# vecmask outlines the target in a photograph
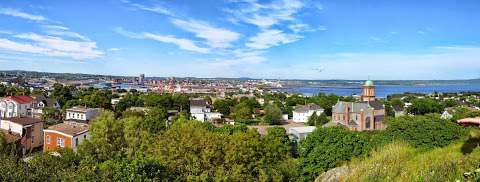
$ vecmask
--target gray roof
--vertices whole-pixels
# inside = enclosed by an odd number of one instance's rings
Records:
[[[47,107],[55,107],[55,105],[57,102],[57,100],[51,98],[47,98],[43,96],[38,96],[37,98],[36,96],[36,100],[39,104],[41,102]]]
[[[208,106],[208,104],[204,99],[198,98],[196,99],[194,99],[190,100],[190,106],[204,107]]]
[[[384,109],[384,104],[378,101],[367,101],[369,102],[364,102],[368,104],[376,110]]]
[[[306,112],[312,110],[320,110],[324,109],[319,106],[315,104],[308,104],[306,105],[298,106],[295,110],[295,112]]]
[[[372,107],[366,103],[362,102],[349,102],[339,101],[334,107],[332,112],[339,113],[344,113],[345,111],[345,106],[349,106],[348,107],[350,110],[350,112],[354,112],[357,113],[363,110],[373,109],[373,107]]]

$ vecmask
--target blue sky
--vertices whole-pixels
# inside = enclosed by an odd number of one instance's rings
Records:
[[[123,0],[87,0],[77,1],[55,0],[3,0],[0,4],[0,70],[16,69],[55,72],[70,72],[119,75],[137,75],[144,72],[147,76],[241,77],[295,79],[397,79],[459,79],[480,78],[480,0],[457,1],[453,0],[395,0],[382,1],[374,0],[272,0],[268,1],[252,0],[153,0],[145,1]]]

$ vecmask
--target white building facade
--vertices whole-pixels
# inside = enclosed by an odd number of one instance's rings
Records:
[[[34,105],[34,98],[33,98],[29,96],[7,96],[9,97],[1,98],[0,101],[0,116],[1,118],[22,117],[28,117],[32,116],[32,109]]]
[[[209,104],[203,99],[192,99],[190,102],[190,112],[192,119],[194,119],[202,122],[211,121],[217,120],[222,118],[222,114],[217,112],[211,112],[211,108]]]
[[[65,115],[66,120],[71,120],[83,122],[88,122],[95,118],[96,117],[98,113],[98,109],[94,108],[76,107],[72,107],[74,108],[67,109],[66,112],[66,117]]]
[[[319,106],[315,104],[307,104],[309,105],[305,105],[297,107],[293,112],[293,121],[299,123],[304,123],[308,122],[309,117],[316,113],[318,116],[324,112],[324,109]]]

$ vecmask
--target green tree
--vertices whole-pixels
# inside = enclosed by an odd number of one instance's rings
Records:
[[[312,97],[309,97],[307,102],[310,103],[314,103],[320,106],[326,110],[324,111],[327,116],[331,116],[332,112],[332,107],[337,103],[340,98],[336,95],[332,94],[328,95],[321,93]]]
[[[441,147],[445,146],[451,143],[456,140],[460,139],[465,134],[463,129],[455,123],[453,122],[441,119],[439,115],[435,114],[436,115],[416,116],[404,116],[396,118],[391,118],[386,121],[388,125],[385,131],[385,135],[393,139],[400,139],[406,141],[413,146],[418,147],[428,148]]]
[[[63,106],[69,100],[73,99],[72,91],[75,89],[73,87],[65,86],[61,85],[63,84],[55,83],[53,86],[54,90],[53,88],[52,96],[57,99],[60,104],[61,105]]]
[[[267,134],[265,135],[265,139],[267,143],[274,145],[274,146],[269,149],[267,149],[271,151],[278,150],[280,150],[276,152],[282,156],[286,156],[283,154],[287,154],[292,152],[292,142],[286,132],[285,128],[281,127],[271,127],[267,129]]]
[[[60,113],[59,111],[54,108],[50,107],[46,107],[42,109],[42,120],[46,122],[49,125],[57,124]]]
[[[266,123],[275,125],[280,124],[280,123],[282,119],[282,112],[280,108],[276,105],[274,104],[270,104],[265,107],[265,114],[263,118],[264,122]]]
[[[142,127],[148,129],[149,133],[154,134],[156,134],[161,131],[166,129],[167,125],[167,111],[163,108],[149,108],[149,111],[146,112],[144,124],[146,126]]]
[[[233,108],[236,104],[235,100],[228,98],[226,99],[217,99],[213,104],[215,110],[219,112],[225,116],[229,116],[232,108]]]
[[[252,117],[253,112],[252,109],[247,102],[242,102],[238,104],[233,108],[233,110],[231,114],[232,118],[236,121],[243,121],[249,119],[253,118]]]
[[[321,113],[319,116],[315,111],[308,119],[307,124],[310,126],[321,126],[329,122],[328,118],[325,113]]]
[[[311,181],[315,179],[318,175],[327,170],[338,166],[344,162],[352,159],[352,158],[367,154],[372,148],[368,138],[366,134],[362,133],[349,131],[344,127],[334,126],[336,127],[318,128],[305,139],[301,141],[299,146],[300,164],[301,175],[303,176],[304,180]]]
[[[90,138],[82,143],[80,144],[79,151],[80,154],[92,157],[98,161],[105,161],[111,159],[118,159],[124,157],[125,153],[125,149],[127,145],[126,141],[124,137],[124,122],[116,120],[113,113],[109,111],[102,111],[98,117],[92,122],[90,129]]]
[[[126,155],[131,159],[139,157],[144,157],[147,153],[147,151],[153,140],[156,137],[150,133],[146,122],[143,118],[137,117],[126,118],[121,120],[120,122],[124,123],[123,133],[124,133],[125,142],[128,146],[125,146],[126,150]]]
[[[441,104],[435,100],[428,98],[417,98],[412,101],[412,105],[408,107],[407,112],[413,114],[418,115],[422,115],[430,113],[439,113],[443,112],[444,108],[442,104]]]

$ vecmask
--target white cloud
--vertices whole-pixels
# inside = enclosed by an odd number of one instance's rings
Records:
[[[15,9],[7,8],[3,8],[5,9],[0,9],[0,14],[16,17],[23,18],[28,20],[37,21],[44,21],[48,19],[40,15],[35,15],[23,12],[19,10]]]
[[[117,27],[113,29],[113,31],[119,34],[129,38],[138,39],[143,39],[144,37],[143,35],[131,32],[125,30],[121,27]]]
[[[194,33],[196,37],[201,38],[206,40],[207,42],[206,44],[213,48],[226,48],[231,47],[231,42],[238,40],[240,36],[238,33],[226,29],[214,27],[206,23],[192,20],[187,21],[178,19],[171,19],[171,22],[178,27],[184,30]]]
[[[65,40],[61,38],[57,37],[39,35],[34,33],[28,33],[24,34],[13,35],[16,38],[27,40],[24,42],[16,42],[6,39],[0,39],[0,49],[8,50],[12,51],[28,53],[41,54],[49,56],[62,57],[68,57],[77,60],[83,60],[99,58],[104,54],[102,51],[98,50],[95,42],[79,41],[75,41]]]
[[[177,38],[175,36],[171,35],[162,35],[150,33],[144,33],[145,38],[147,38],[161,42],[167,43],[171,43],[176,45],[180,48],[186,50],[192,51],[200,53],[207,53],[210,51],[206,48],[203,48],[196,45],[195,44],[193,41],[187,39]]]
[[[8,35],[13,34],[13,32],[8,30],[0,30],[0,34],[7,34]]]
[[[250,38],[248,42],[246,44],[247,47],[255,49],[268,49],[268,48],[284,44],[286,44],[294,42],[302,38],[300,35],[283,33],[282,31],[273,29],[269,29],[271,30],[264,30],[259,33],[255,36]]]
[[[322,26],[316,29],[312,28],[310,25],[302,23],[298,23],[296,24],[292,24],[287,27],[295,33],[312,32],[319,30],[326,30],[326,28]]]
[[[89,41],[90,39],[85,36],[84,36],[79,33],[71,31],[67,27],[55,25],[44,25],[43,28],[45,33],[52,36],[58,36],[72,38],[81,40],[85,41]]]
[[[173,16],[175,16],[175,14],[166,8],[162,6],[157,4],[152,6],[148,6],[140,4],[129,2],[131,1],[126,0],[122,0],[123,3],[127,4],[133,8],[137,10],[140,10],[147,11],[164,15]]]
[[[120,27],[114,29],[114,31],[122,35],[130,38],[141,39],[149,39],[154,40],[159,42],[175,44],[176,45],[181,49],[200,53],[208,53],[210,49],[197,46],[194,41],[188,39],[178,38],[172,35],[164,35],[147,32],[140,33],[136,33],[127,31]]]
[[[296,13],[306,5],[299,0],[280,0],[265,4],[261,4],[255,1],[241,1],[243,2],[234,1],[240,5],[240,7],[233,9],[226,9],[226,11],[234,15],[238,19],[246,23],[255,25],[261,28],[268,28],[272,26],[277,24],[282,21],[292,21],[296,19],[295,16]]]
[[[119,48],[111,48],[109,49],[108,50],[108,51],[113,52],[117,52],[123,50]]]

